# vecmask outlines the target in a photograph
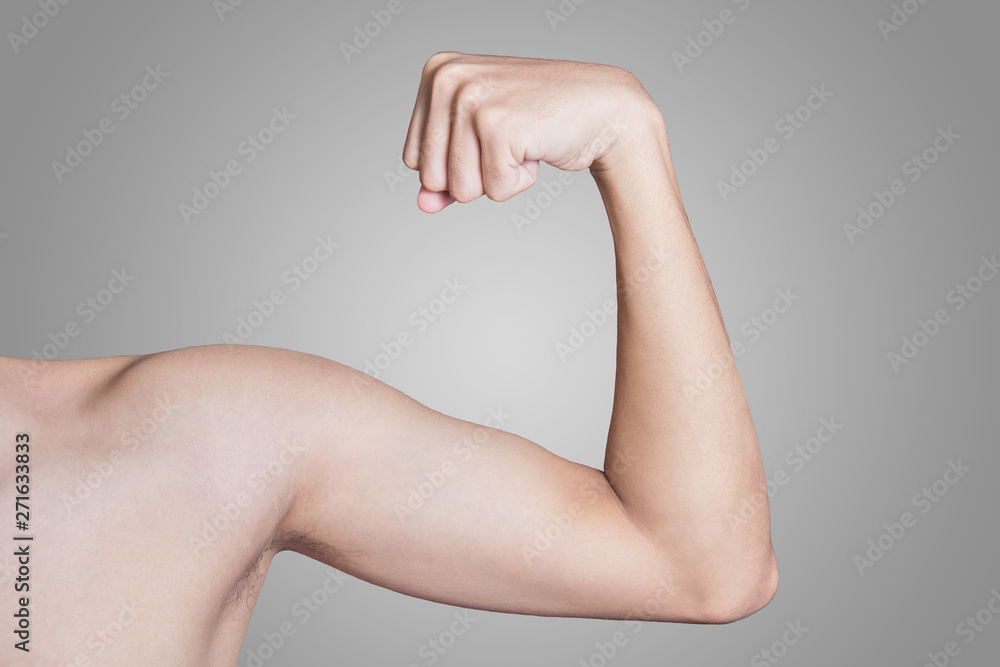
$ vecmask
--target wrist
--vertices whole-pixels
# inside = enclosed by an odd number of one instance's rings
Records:
[[[652,217],[662,222],[666,219],[688,225],[670,152],[665,125],[659,110],[653,105],[654,111],[645,110],[629,117],[626,130],[605,157],[594,162],[590,169],[607,208],[613,233],[624,227],[643,227],[652,222]]]
[[[618,181],[643,181],[661,183],[665,180],[676,185],[676,178],[671,157],[665,122],[661,113],[648,95],[641,91],[646,99],[626,104],[614,121],[617,132],[614,142],[604,155],[592,163],[590,170],[599,186],[612,185]]]
[[[653,100],[637,80],[629,74],[630,80],[620,84],[613,96],[614,104],[607,112],[608,120],[605,124],[605,129],[598,141],[606,144],[590,165],[590,170],[596,174],[616,170],[627,162],[654,157],[647,154],[651,148],[669,154],[665,123],[661,112]]]

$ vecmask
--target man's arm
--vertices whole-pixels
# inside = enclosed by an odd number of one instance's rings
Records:
[[[317,416],[304,439],[309,447],[289,512],[279,528],[291,547],[373,583],[417,597],[468,607],[527,614],[695,622],[730,622],[754,612],[770,600],[778,586],[766,500],[754,516],[734,520],[744,499],[767,499],[757,440],[712,287],[683,210],[661,115],[632,76],[615,68],[567,62],[438,54],[426,66],[403,158],[421,174],[420,206],[429,212],[483,195],[501,201],[531,186],[540,160],[567,170],[591,169],[605,201],[614,236],[619,286],[618,370],[605,472],[564,460],[522,437],[445,416],[358,372],[339,365],[317,365],[302,385]],[[685,392],[701,368],[724,367],[711,387]]]
[[[700,587],[724,609],[741,609],[747,613],[762,600],[770,600],[776,590],[778,574],[770,538],[770,522],[765,477],[756,434],[714,291],[682,205],[662,119],[658,113],[654,122],[628,145],[627,157],[592,170],[609,214],[614,241],[618,287],[618,343],[615,397],[605,459],[606,476],[632,517],[641,523],[672,558],[698,565]],[[755,515],[746,518],[740,513],[749,500],[758,505]],[[695,384],[698,377],[712,377],[710,385]]]

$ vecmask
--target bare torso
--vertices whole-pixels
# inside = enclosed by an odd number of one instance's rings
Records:
[[[157,373],[135,373],[139,356],[38,363],[0,356],[0,507],[4,508],[0,578],[4,665],[233,665],[274,549],[270,537],[284,511],[278,478],[253,470],[253,457],[237,456],[255,436],[230,415],[215,414],[184,381],[149,382]],[[19,531],[15,522],[16,484],[27,482],[28,529]],[[27,598],[28,619],[17,619],[23,598]],[[28,635],[12,635],[18,622],[25,624]],[[16,649],[25,636],[29,653]]]

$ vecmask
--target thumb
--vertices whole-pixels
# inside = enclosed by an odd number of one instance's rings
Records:
[[[493,172],[496,180],[488,185],[484,183],[485,188],[499,201],[505,201],[529,189],[536,181],[539,175],[540,165],[539,160],[526,160],[515,166],[507,166],[503,169]]]
[[[430,214],[437,213],[456,201],[450,196],[448,192],[436,192],[428,190],[425,187],[421,186],[417,199],[418,207],[423,211]]]
[[[518,168],[518,183],[515,192],[518,194],[530,188],[536,181],[538,177],[541,163],[537,160],[525,160]]]

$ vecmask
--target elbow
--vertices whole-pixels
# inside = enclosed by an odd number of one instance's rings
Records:
[[[717,625],[734,623],[751,615],[767,606],[776,595],[779,577],[777,562],[772,550],[762,564],[749,566],[745,563],[741,563],[729,571],[714,575],[705,584],[700,593],[694,622],[701,624],[710,624]]]

